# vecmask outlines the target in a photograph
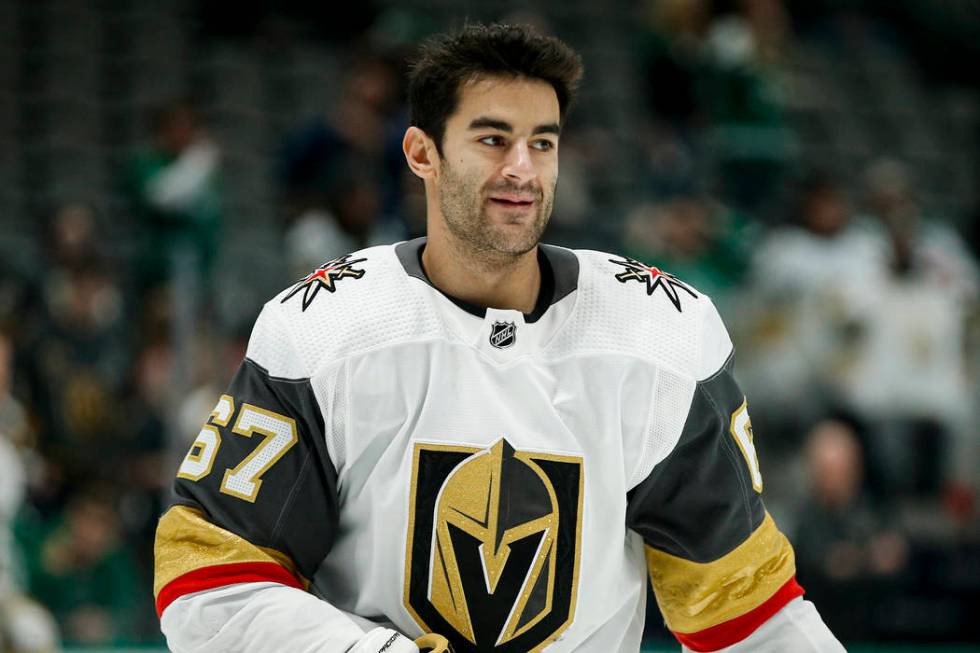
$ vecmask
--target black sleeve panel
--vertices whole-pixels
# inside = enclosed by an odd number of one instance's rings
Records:
[[[627,526],[641,535],[647,545],[690,561],[707,562],[715,560],[729,552],[747,539],[763,521],[766,512],[761,497],[753,488],[748,464],[730,430],[733,413],[746,401],[733,376],[733,357],[720,371],[697,385],[682,434],[672,452],[628,495]]]
[[[208,423],[219,430],[220,441],[212,468],[207,475],[195,481],[178,477],[174,486],[174,503],[200,508],[212,523],[236,534],[253,544],[274,549],[289,556],[303,575],[309,578],[330,550],[338,527],[337,474],[326,448],[323,419],[309,379],[286,379],[270,376],[265,368],[246,358],[231,381],[227,394],[234,399],[234,413],[226,426],[219,426],[212,417]],[[252,502],[221,490],[226,471],[233,469],[264,443],[265,437],[257,433],[249,437],[232,432],[246,404],[290,418],[295,421],[297,441],[261,474],[261,484]]]

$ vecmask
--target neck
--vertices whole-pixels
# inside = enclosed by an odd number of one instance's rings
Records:
[[[533,311],[540,291],[541,283],[541,273],[537,258],[537,247],[521,255],[514,256],[474,251],[444,231],[430,229],[425,249],[422,254],[422,262],[431,283],[444,293],[473,304],[492,308],[517,310],[527,314]]]

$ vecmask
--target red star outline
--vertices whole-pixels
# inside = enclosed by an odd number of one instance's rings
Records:
[[[297,283],[280,302],[284,303],[302,290],[303,294],[301,311],[305,311],[311,304],[322,287],[331,293],[336,292],[336,281],[345,278],[359,279],[365,274],[365,270],[352,269],[353,265],[368,260],[364,258],[349,260],[350,255],[346,255],[327,262],[320,266],[305,278]]]
[[[645,283],[648,296],[653,294],[658,288],[662,289],[669,300],[678,311],[682,312],[680,297],[678,290],[682,290],[697,299],[698,295],[676,277],[653,266],[648,266],[637,260],[623,256],[623,260],[609,259],[611,263],[622,266],[627,269],[615,275],[616,279],[623,283],[633,280]]]

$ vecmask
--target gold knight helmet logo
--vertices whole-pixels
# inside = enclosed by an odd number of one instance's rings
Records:
[[[412,495],[412,512],[407,546],[405,604],[423,629],[447,635],[456,651],[537,651],[555,639],[572,621],[577,586],[583,477],[581,458],[516,451],[504,438],[486,449],[418,444],[415,449]]]

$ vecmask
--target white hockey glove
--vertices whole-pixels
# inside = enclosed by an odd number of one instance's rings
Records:
[[[368,631],[365,635],[349,653],[454,653],[448,641],[444,636],[430,633],[422,636],[413,642],[394,630],[378,627]]]
[[[376,627],[365,634],[348,653],[419,653],[419,648],[412,640],[391,629]]]

